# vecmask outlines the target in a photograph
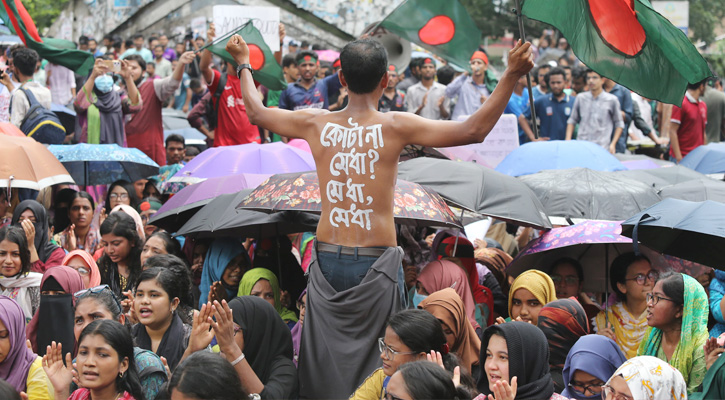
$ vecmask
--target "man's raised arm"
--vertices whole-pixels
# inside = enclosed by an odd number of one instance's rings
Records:
[[[509,64],[495,90],[482,106],[464,122],[429,120],[410,113],[395,113],[394,127],[406,143],[435,147],[442,147],[455,146],[482,142],[497,122],[505,109],[512,94],[514,87],[521,76],[529,72],[534,66],[532,52],[530,48],[531,44],[519,41],[513,49],[509,51]]]
[[[309,109],[297,111],[292,111],[276,108],[268,108],[264,106],[255,87],[251,71],[246,68],[240,75],[242,93],[248,118],[251,123],[262,127],[286,137],[293,138],[305,138],[304,133],[309,130],[304,128],[310,123],[313,116],[319,113],[325,113],[329,111],[317,109]],[[227,52],[233,57],[238,65],[249,64],[249,50],[247,44],[240,35],[234,35],[229,40],[226,47]]]

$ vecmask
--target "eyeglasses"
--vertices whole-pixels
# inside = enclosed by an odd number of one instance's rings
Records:
[[[92,294],[96,294],[101,293],[105,290],[108,290],[111,296],[114,300],[120,310],[124,310],[123,309],[120,302],[115,294],[108,285],[104,284],[104,285],[97,286],[87,289],[82,290],[74,293],[73,295],[76,302],[86,296]]]
[[[579,280],[578,277],[571,276],[563,277],[559,275],[551,275],[551,278],[554,284],[557,285],[561,283],[562,281],[568,286],[575,286],[579,284]]]
[[[384,339],[382,337],[378,339],[379,349],[382,355],[383,354],[387,354],[391,361],[393,361],[395,357],[395,355],[410,355],[418,353],[416,352],[397,352],[392,349],[387,345],[385,344]]]
[[[672,302],[674,303],[676,302],[672,299],[664,297],[650,293],[646,293],[646,302],[649,304],[651,301],[654,307],[660,300],[667,300]]]
[[[603,400],[634,400],[631,396],[616,392],[612,387],[608,385],[603,385],[605,386],[601,386],[601,395]]]
[[[593,384],[585,385],[573,382],[569,382],[568,387],[574,392],[580,395],[585,396],[600,394],[602,391],[602,384]]]
[[[129,195],[126,193],[119,194],[113,193],[109,195],[109,199],[112,200],[116,200],[118,199],[123,200],[127,200],[129,199]]]
[[[626,279],[624,280],[627,281],[634,280],[639,285],[645,285],[647,279],[653,282],[654,282],[658,279],[659,275],[658,271],[650,271],[646,274],[641,273],[632,278]]]

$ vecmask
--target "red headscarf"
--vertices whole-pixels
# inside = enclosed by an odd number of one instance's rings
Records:
[[[475,304],[470,289],[465,271],[455,263],[445,260],[431,262],[424,267],[417,280],[422,284],[425,290],[430,294],[446,288],[453,288],[462,300],[469,320],[474,329],[480,327],[475,318]]]
[[[483,288],[479,282],[479,277],[474,256],[474,251],[472,243],[465,238],[452,236],[443,240],[438,246],[436,250],[439,259],[446,257],[450,257],[459,259],[465,268],[471,290],[476,303],[487,303],[488,299]]]

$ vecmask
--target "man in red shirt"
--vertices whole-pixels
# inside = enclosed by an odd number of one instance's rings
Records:
[[[670,156],[678,162],[691,151],[695,148],[705,143],[705,128],[707,121],[707,107],[704,101],[699,100],[704,93],[706,86],[706,79],[698,83],[689,84],[681,107],[673,106],[671,118],[670,139]]]
[[[226,73],[226,83],[218,101],[214,106],[217,111],[217,126],[214,132],[214,147],[244,144],[253,142],[260,143],[261,139],[258,127],[250,123],[247,114],[241,91],[240,81],[235,71],[235,67],[229,63],[225,63]],[[223,75],[218,71],[211,69],[212,59],[212,53],[206,48],[202,54],[199,66],[210,93],[214,94]],[[207,34],[208,41],[213,42],[215,35],[214,24],[210,24]]]

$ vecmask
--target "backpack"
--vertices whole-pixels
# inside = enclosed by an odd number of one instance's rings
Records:
[[[31,137],[37,141],[44,144],[62,144],[66,135],[66,131],[56,114],[42,106],[37,100],[31,91],[20,87],[19,90],[26,94],[29,104],[29,108],[19,127],[20,129],[27,137]]]
[[[225,87],[227,79],[227,73],[222,73],[220,77],[218,85],[210,100],[207,104],[205,112],[205,118],[207,122],[208,128],[210,131],[215,129],[217,127],[218,111],[218,106],[220,97]]]

